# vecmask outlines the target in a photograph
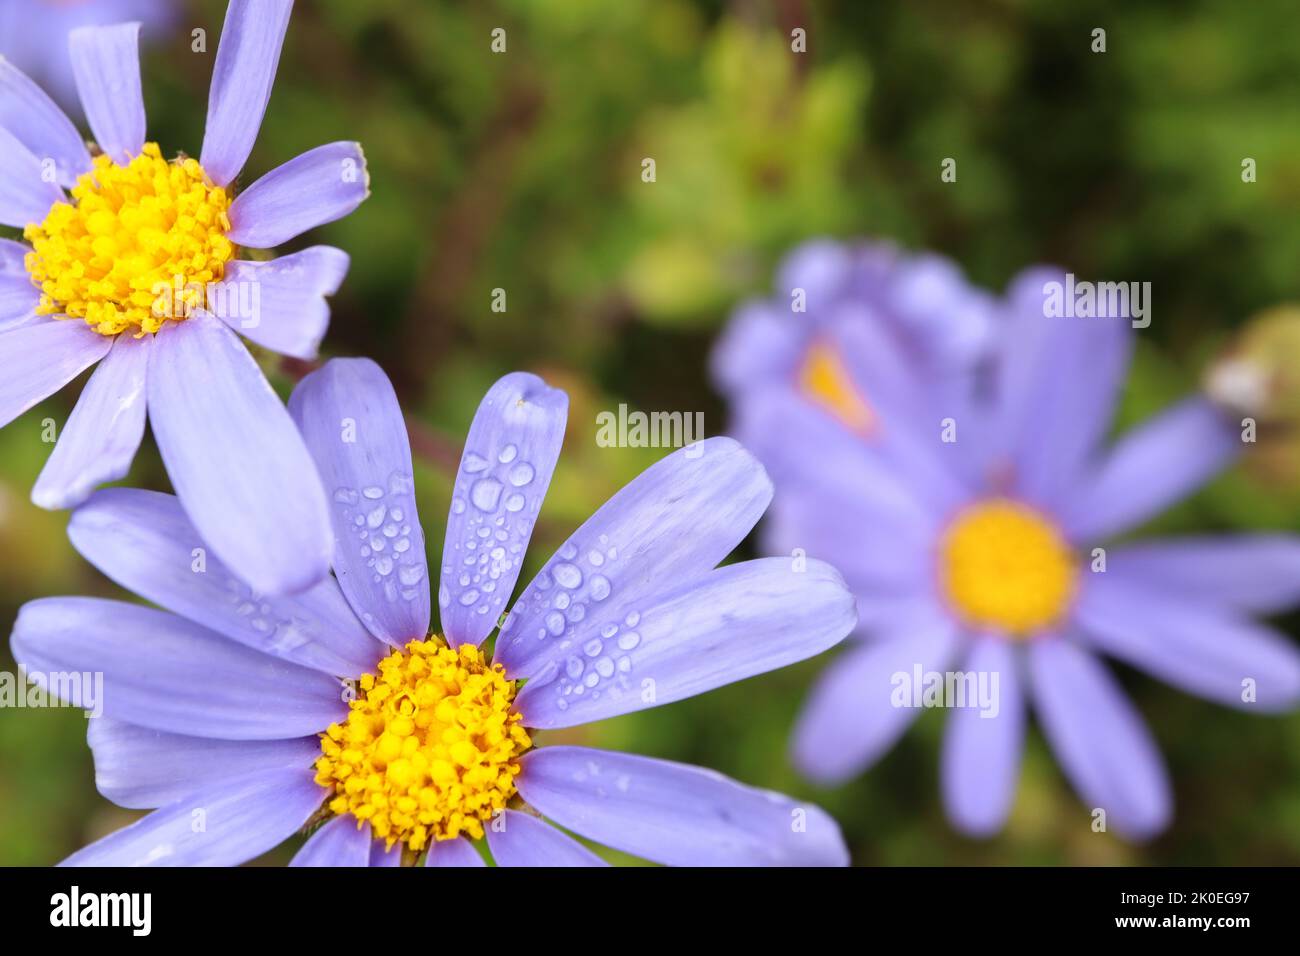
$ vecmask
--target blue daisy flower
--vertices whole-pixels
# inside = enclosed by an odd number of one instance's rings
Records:
[[[72,122],[33,81],[7,60],[0,59],[0,223],[24,229],[25,243],[0,239],[0,424],[6,424],[98,362],[32,492],[34,503],[52,509],[76,506],[99,484],[125,476],[143,436],[147,411],[164,464],[185,510],[212,550],[262,591],[281,594],[308,587],[327,573],[330,545],[326,495],[314,479],[306,446],[239,335],[275,352],[312,359],[329,322],[326,298],[337,290],[350,264],[345,252],[320,245],[269,262],[239,259],[240,248],[269,249],[353,211],[369,193],[364,157],[357,143],[338,142],[311,149],[236,193],[234,185],[253,147],[269,98],[292,5],[291,0],[231,0],[216,55],[201,156],[165,159],[158,145],[147,140],[138,51],[139,22],[77,28],[68,38],[78,88],[94,141],[93,154]]]
[[[753,316],[740,312],[718,358],[720,386],[732,396],[736,432],[764,463],[778,488],[764,540],[770,550],[805,553],[835,563],[857,598],[861,626],[852,647],[830,666],[796,725],[795,762],[812,778],[831,785],[859,773],[887,752],[926,705],[921,686],[935,689],[934,705],[951,707],[941,757],[942,796],[949,818],[967,834],[988,835],[1003,827],[1015,795],[1028,716],[1032,709],[1075,790],[1107,826],[1131,838],[1145,838],[1165,828],[1172,814],[1171,790],[1156,742],[1101,659],[1114,657],[1195,695],[1255,713],[1287,711],[1300,704],[1300,653],[1286,638],[1252,619],[1300,602],[1300,539],[1284,535],[1208,536],[1110,543],[1184,497],[1233,462],[1243,449],[1241,425],[1201,396],[1185,400],[1109,445],[1107,437],[1134,338],[1128,317],[1052,317],[1047,292],[1064,284],[1063,274],[1046,268],[1026,271],[991,311],[986,350],[943,368],[944,343],[925,345],[900,311],[877,304],[896,277],[898,263],[865,279],[871,289],[835,287],[808,308],[815,321],[764,307],[784,336],[756,334]],[[969,295],[936,285],[929,308],[935,328],[948,323],[960,343]],[[788,357],[809,354],[796,335],[819,336],[835,375],[801,376]],[[997,687],[996,701],[952,700],[947,688],[972,689],[972,678]],[[738,375],[737,354],[751,371],[776,362],[766,374]]]
[[[661,459],[615,495],[565,542],[504,615],[558,457],[567,418],[567,396],[528,373],[507,374],[488,391],[473,420],[455,482],[439,572],[440,633],[428,637],[432,605],[406,429],[391,385],[372,361],[335,359],[302,380],[289,408],[331,497],[334,575],[293,597],[269,597],[251,590],[211,553],[175,497],[136,489],[102,489],[74,512],[68,532],[75,547],[108,577],[161,608],[83,597],[44,598],[22,607],[11,640],[15,660],[38,682],[53,674],[101,672],[104,715],[89,721],[99,792],[121,806],[155,811],[71,856],[69,865],[241,864],[307,827],[320,824],[295,859],[298,864],[385,865],[424,858],[429,865],[480,865],[470,841],[485,838],[498,865],[597,865],[600,859],[553,824],[635,856],[675,865],[844,865],[848,855],[836,824],[821,809],[690,766],[578,746],[535,746],[534,732],[571,727],[668,703],[810,657],[838,643],[855,626],[854,602],[838,573],[825,563],[768,558],[717,567],[760,519],[772,489],[760,464],[731,438],[712,438]],[[479,648],[503,618],[491,660]]]

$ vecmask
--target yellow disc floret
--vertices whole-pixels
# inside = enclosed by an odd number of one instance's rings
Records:
[[[80,176],[70,193],[72,201],[53,204],[43,223],[28,225],[24,234],[34,250],[26,256],[27,271],[42,293],[37,312],[82,319],[103,335],[155,333],[165,321],[185,319],[193,308],[203,305],[207,283],[220,280],[236,249],[228,238],[230,197],[223,188],[213,185],[196,159],[163,160],[157,144],[149,143],[124,166],[103,155],[95,156],[92,170]]]
[[[870,407],[860,393],[834,347],[825,342],[817,341],[808,348],[798,372],[798,384],[808,398],[841,421],[849,429],[867,435],[875,429],[876,421]]]
[[[414,641],[379,662],[377,675],[363,675],[345,723],[331,725],[321,737],[322,755],[316,760],[316,782],[333,790],[327,808],[336,815],[351,813],[360,822],[370,822],[374,836],[390,847],[398,840],[417,853],[432,840],[451,839],[463,834],[475,839],[483,837],[483,825],[515,795],[518,759],[532,744],[512,706],[517,686],[505,678],[501,665],[488,665],[480,649],[468,644],[452,650],[438,638]]]
[[[1014,637],[1023,637],[1059,622],[1067,610],[1077,587],[1077,567],[1071,551],[1055,525],[1039,512],[1023,504],[996,497],[970,507],[955,518],[942,537],[939,558],[941,585],[951,606],[968,624],[999,631]]]

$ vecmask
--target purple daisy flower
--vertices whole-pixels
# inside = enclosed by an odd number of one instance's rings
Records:
[[[834,662],[816,689],[793,734],[795,762],[811,777],[830,784],[856,774],[886,752],[923,708],[922,687],[972,686],[972,677],[996,688],[994,707],[963,706],[935,691],[934,705],[952,705],[941,756],[942,797],[950,820],[967,834],[986,835],[1001,829],[1013,801],[1028,713],[1032,707],[1071,784],[1090,808],[1104,810],[1110,827],[1134,839],[1155,834],[1171,819],[1171,791],[1156,743],[1100,658],[1112,656],[1189,692],[1248,711],[1277,713],[1300,703],[1300,653],[1282,636],[1250,619],[1300,601],[1300,539],[1283,536],[1198,537],[1100,547],[1176,502],[1231,463],[1243,445],[1236,425],[1202,397],[1190,398],[1107,447],[1104,441],[1125,376],[1133,335],[1127,318],[1046,318],[1045,293],[1061,274],[1040,268],[1019,276],[1000,311],[998,345],[983,371],[960,389],[936,388],[916,358],[881,323],[834,338],[853,401],[869,409],[877,428],[864,437],[844,415],[787,382],[754,383],[734,400],[738,426],[779,488],[765,542],[775,550],[800,549],[836,564],[857,597],[862,640]]]
[[[30,677],[67,672],[103,672],[103,715],[89,722],[99,792],[121,806],[158,810],[71,856],[68,864],[237,864],[265,852],[307,825],[323,821],[294,860],[299,865],[388,865],[425,855],[428,865],[482,865],[469,840],[485,837],[498,865],[597,865],[601,860],[559,829],[520,809],[522,800],[553,822],[601,844],[665,864],[845,864],[847,853],[835,823],[819,809],[686,765],[576,746],[533,747],[531,731],[566,728],[675,701],[815,655],[840,641],[854,626],[853,600],[834,568],[767,558],[716,568],[746,535],[771,499],[764,469],[731,438],[713,438],[664,458],[625,487],[575,532],[528,585],[499,631],[491,664],[479,647],[502,617],[559,453],[567,416],[567,396],[528,373],[507,374],[490,389],[475,415],[454,485],[438,590],[442,635],[427,638],[432,606],[404,423],[388,378],[369,360],[333,360],[301,381],[289,405],[333,498],[334,574],[296,597],[264,598],[252,593],[212,556],[199,568],[203,538],[169,495],[128,489],[102,489],[74,512],[68,533],[77,549],[110,578],[166,610],[91,598],[52,598],[26,604],[11,638],[14,656]]]
[[[141,21],[146,41],[154,41],[177,25],[180,0],[6,0],[0,7],[0,54],[39,84],[58,103],[69,111],[75,107],[77,96],[72,61],[66,50],[66,40],[71,31],[80,27],[105,25],[130,21]]]
[[[26,244],[0,239],[0,364],[7,372],[0,386],[0,423],[7,423],[99,361],[31,494],[42,508],[73,507],[97,485],[125,476],[143,435],[146,408],[163,461],[187,515],[216,554],[260,591],[277,594],[306,588],[327,573],[331,547],[327,501],[302,438],[236,332],[269,349],[300,358],[313,358],[329,320],[324,298],[338,289],[349,262],[339,249],[318,246],[272,261],[236,260],[239,247],[268,249],[351,212],[369,194],[364,159],[357,143],[341,142],[318,147],[272,171],[232,198],[232,185],[251,150],[267,105],[291,6],[289,0],[230,3],[215,63],[202,156],[165,161],[157,145],[146,142],[136,23],[76,29],[68,38],[83,104],[99,150],[93,157],[72,123],[32,80],[0,59],[0,223],[25,228]]]
[[[935,254],[906,255],[886,242],[848,244],[819,238],[794,249],[778,269],[775,296],[743,304],[721,336],[713,355],[713,378],[723,392],[734,400],[755,388],[790,388],[828,409],[865,438],[871,436],[873,413],[855,394],[843,359],[842,337],[864,349],[870,347],[869,335],[883,335],[923,373],[952,388],[965,387],[965,378],[987,353],[997,305],[992,296],[968,284],[955,264]]]

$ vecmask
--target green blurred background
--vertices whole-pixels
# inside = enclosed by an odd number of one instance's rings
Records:
[[[494,378],[516,367],[536,371],[571,392],[567,444],[535,534],[524,581],[601,501],[658,456],[659,450],[597,448],[595,414],[623,403],[646,410],[703,410],[709,434],[725,431],[726,415],[705,371],[711,341],[739,300],[768,289],[773,266],[790,246],[811,236],[878,236],[952,255],[975,281],[997,291],[1026,263],[1048,260],[1092,276],[1153,282],[1155,322],[1144,333],[1121,417],[1132,423],[1198,384],[1206,365],[1252,313],[1300,296],[1300,45],[1292,0],[1064,4],[1056,0],[862,2],[858,0],[494,0],[470,2],[298,0],[266,120],[243,183],[321,142],[359,138],[367,152],[374,195],[353,215],[293,243],[334,243],[352,254],[352,271],[335,301],[325,353],[370,355],[392,375],[415,433],[417,489],[430,554],[440,551],[453,469],[476,401]],[[1177,819],[1166,835],[1140,847],[1097,833],[1035,732],[1031,736],[1015,809],[1005,833],[989,842],[962,839],[944,822],[935,780],[942,714],[928,714],[874,770],[834,792],[801,781],[786,759],[787,730],[822,659],[697,698],[580,730],[541,736],[704,764],[745,781],[817,800],[839,819],[858,864],[1300,863],[1300,715],[1266,719],[1223,710],[1121,669],[1121,676],[1154,730],[1174,777]],[[0,864],[48,864],[134,817],[97,796],[80,712],[0,710]],[[75,386],[0,431],[0,620],[8,627],[22,601],[51,594],[122,595],[71,550],[64,515],[38,511],[26,496],[50,448],[40,440],[42,418],[67,419]],[[180,32],[152,37],[143,68],[150,134],[165,151],[198,153],[223,1],[181,3]],[[1300,527],[1300,467],[1277,437],[1241,467],[1159,521],[1159,531]],[[126,484],[169,488],[149,438]],[[286,395],[296,371],[263,354],[263,365]],[[939,181],[944,157],[958,159],[957,183]],[[207,53],[191,52],[191,29],[208,30]],[[790,31],[807,30],[807,53],[790,52]],[[1242,183],[1244,157],[1257,160],[1258,182]],[[489,50],[495,27],[506,29],[507,53]],[[1093,28],[1107,30],[1107,52],[1091,52]],[[656,159],[657,182],[641,181],[642,158]],[[506,289],[507,312],[492,312],[492,289]]]

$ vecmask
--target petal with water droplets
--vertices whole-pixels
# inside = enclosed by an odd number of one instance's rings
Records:
[[[772,486],[760,464],[734,440],[718,436],[684,448],[658,461],[618,492],[567,540],[525,589],[498,636],[495,655],[512,678],[533,677],[562,662],[567,654],[561,645],[579,631],[599,635],[604,626],[619,624],[659,593],[689,586],[725,558],[752,529],[771,499]]]
[[[517,371],[498,380],[483,398],[471,425],[455,482],[442,557],[439,593],[441,627],[449,642],[478,644],[493,630],[512,593],[528,543],[559,455],[567,419],[568,399],[564,392],[548,387],[539,377]]]
[[[193,554],[204,544],[174,496],[126,487],[102,489],[74,512],[67,531],[74,547],[103,573],[123,587],[163,607],[253,649],[330,675],[352,677],[371,671],[386,650],[358,621],[333,579],[328,577],[304,592],[283,596],[258,595],[212,555],[198,565]]]
[[[836,824],[821,808],[772,792],[745,786],[718,773],[692,766],[627,754],[570,746],[552,746],[525,754],[518,783],[521,796],[545,815],[591,840],[659,863],[678,866],[845,866],[849,854]]]
[[[246,740],[282,739],[318,733],[348,713],[339,682],[324,674],[253,651],[172,614],[142,606],[98,598],[56,597],[28,602],[19,612],[10,645],[15,658],[29,675],[96,674],[96,685],[74,687],[83,697],[78,703],[116,719],[165,732],[194,736]]]
[[[289,407],[326,485],[334,536],[334,567],[340,586],[357,615],[375,636],[397,647],[427,635],[430,619],[430,602],[423,534],[416,510],[410,447],[403,416],[392,386],[382,370],[369,359],[334,359],[302,380],[291,397]]]
[[[526,726],[544,728],[572,726],[676,701],[808,658],[834,645],[851,631],[856,621],[854,601],[836,570],[821,562],[810,561],[802,568],[787,558],[768,558],[722,567],[627,615],[619,624],[582,621],[566,639],[570,643],[562,661],[527,682],[516,700]]]

